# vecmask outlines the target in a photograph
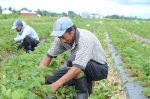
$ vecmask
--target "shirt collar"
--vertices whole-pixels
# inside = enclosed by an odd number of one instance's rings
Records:
[[[72,50],[77,46],[79,38],[79,30],[77,28],[75,35],[75,41],[72,46],[71,50]]]

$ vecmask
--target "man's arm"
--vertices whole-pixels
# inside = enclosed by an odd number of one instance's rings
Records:
[[[23,40],[30,32],[30,31],[27,27],[26,30],[25,28],[22,34],[23,35],[18,35],[15,39],[14,37],[14,41],[18,42],[19,41]]]
[[[50,63],[52,59],[51,57],[50,59],[50,57],[46,55],[41,61],[39,65],[41,67],[47,67]]]
[[[63,76],[55,82],[50,85],[51,86],[51,90],[53,93],[56,92],[57,89],[62,85],[72,79],[78,76],[81,70],[79,67],[71,67],[71,69]]]
[[[60,85],[62,85],[72,79],[76,77],[77,77],[81,70],[79,67],[71,67],[71,69],[63,76],[58,80],[55,82],[59,82]]]

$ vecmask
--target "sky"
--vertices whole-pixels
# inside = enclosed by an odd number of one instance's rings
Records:
[[[94,13],[99,14],[103,16],[111,15],[118,14],[116,15],[131,16],[136,16],[139,18],[150,18],[150,0],[0,0],[0,5],[3,9],[6,8],[12,7],[13,9],[20,10],[20,9],[25,7],[31,10],[36,11],[37,9],[60,13],[64,12],[73,11],[77,13],[78,14],[82,14],[82,12]]]

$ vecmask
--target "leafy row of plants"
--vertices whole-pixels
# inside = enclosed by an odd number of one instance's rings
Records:
[[[41,99],[50,97],[55,96],[59,97],[62,96],[63,92],[67,91],[66,90],[66,89],[62,88],[54,95],[50,93],[50,87],[49,85],[45,85],[45,78],[47,75],[51,75],[60,65],[60,61],[64,58],[60,57],[58,60],[54,60],[51,65],[50,68],[39,68],[38,64],[41,59],[46,53],[46,49],[48,49],[49,44],[44,44],[44,46],[40,45],[37,47],[36,51],[32,52],[29,54],[27,54],[21,50],[21,51],[16,52],[16,54],[10,57],[6,60],[5,59],[2,63],[1,62],[2,66],[0,70],[0,98],[5,99],[32,99],[41,98]],[[69,89],[67,88],[67,90],[71,90],[73,89]]]
[[[125,29],[130,32],[135,33],[145,38],[150,39],[150,31],[149,33],[150,29],[149,26],[150,28],[150,21],[146,20],[148,21],[142,20],[115,20],[114,19],[113,24],[114,22],[117,27]]]
[[[111,41],[116,48],[119,53],[122,57],[123,62],[126,64],[124,64],[125,68],[129,71],[127,72],[136,79],[134,80],[138,80],[142,82],[140,82],[145,88],[145,89],[143,93],[148,96],[150,96],[150,82],[149,84],[150,78],[150,55],[149,50],[150,52],[150,46],[147,45],[140,41],[139,41],[135,38],[134,38],[130,35],[128,33],[122,32],[116,29],[114,24],[112,22],[111,24],[106,21],[105,20],[105,25],[107,28],[107,32],[109,33],[111,40]]]

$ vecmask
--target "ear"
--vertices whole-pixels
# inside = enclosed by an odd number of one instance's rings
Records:
[[[75,27],[74,29],[73,27],[71,32],[73,32],[73,34],[76,32]]]

